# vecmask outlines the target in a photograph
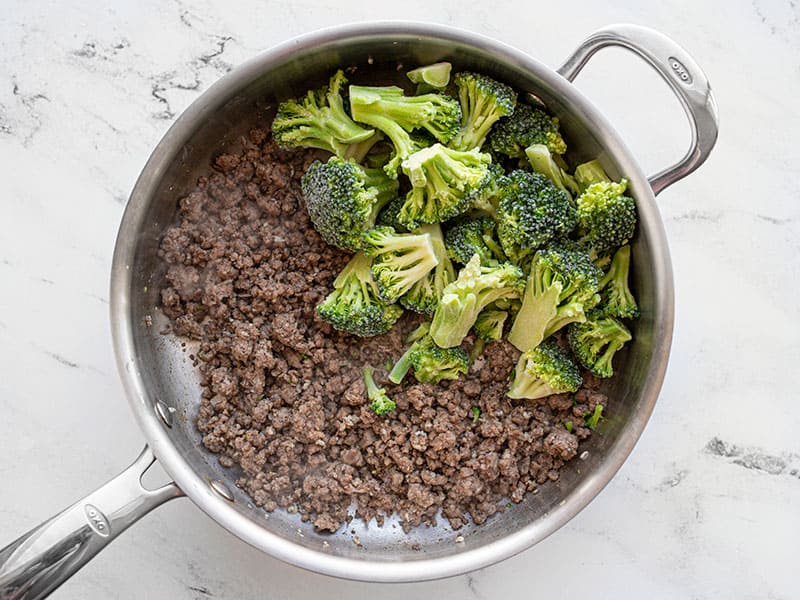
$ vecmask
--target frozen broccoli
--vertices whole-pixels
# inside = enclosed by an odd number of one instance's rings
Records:
[[[600,164],[597,160],[593,160],[576,166],[574,173],[574,178],[579,188],[579,192],[583,192],[590,185],[601,182],[610,182],[609,178]]]
[[[455,75],[454,80],[458,88],[462,114],[461,130],[455,138],[450,142],[451,147],[460,150],[480,149],[493,125],[502,117],[510,115],[514,112],[517,101],[517,94],[512,88],[487,76],[470,72],[462,72]]]
[[[417,84],[417,95],[435,91],[443,91],[449,84],[452,65],[448,62],[441,62],[423,66],[407,72],[407,76],[410,81]]]
[[[406,233],[410,231],[399,220],[399,213],[406,199],[399,196],[389,202],[379,211],[375,224],[377,226],[388,226],[393,228],[397,233]]]
[[[439,346],[446,348],[460,345],[462,341],[476,321],[482,310],[495,301],[506,298],[520,298],[524,284],[524,278],[519,268],[508,263],[496,266],[481,266],[480,257],[476,254],[460,272],[457,279],[446,287],[432,321],[430,335]]]
[[[508,339],[517,349],[524,352],[535,347],[542,341],[569,323],[586,320],[586,312],[595,306],[599,300],[598,270],[584,250],[575,243],[563,242],[540,251],[534,256],[522,300],[522,305],[512,325]]]
[[[582,380],[578,367],[573,363],[568,354],[557,345],[552,339],[548,339],[536,347],[523,353],[520,357],[516,367],[512,382],[506,395],[513,399],[536,399],[559,393],[574,392],[580,387]]]
[[[316,229],[326,242],[344,249],[357,250],[362,247],[362,233],[372,227],[379,211],[388,201],[396,197],[398,186],[397,182],[389,178],[381,170],[364,168],[354,162],[336,157],[331,157],[326,164],[316,160],[302,177],[301,185],[308,213]]]
[[[578,230],[580,243],[589,248],[592,258],[596,259],[609,256],[618,248],[628,243],[634,234],[637,219],[635,203],[632,198],[624,194],[627,186],[627,180],[623,179],[618,183],[611,181],[590,184],[577,200]]]
[[[378,290],[371,272],[371,260],[362,253],[356,253],[333,282],[334,289],[317,308],[320,317],[331,324],[337,329],[362,337],[376,336],[387,332],[403,313],[402,307],[385,303],[379,296]]]
[[[379,388],[375,382],[373,376],[373,369],[370,367],[364,367],[362,371],[365,387],[370,404],[369,408],[378,415],[381,416],[396,409],[396,403],[389,397],[384,388]]]
[[[601,298],[600,307],[604,315],[620,318],[629,318],[633,319],[639,316],[639,309],[635,299],[628,286],[631,249],[629,245],[624,245],[614,255],[609,269],[599,282]]]
[[[584,414],[585,422],[585,426],[592,430],[596,428],[600,421],[603,417],[602,414],[605,407],[601,404],[596,404],[594,411],[590,414]]]
[[[493,152],[499,153],[514,158],[524,158],[525,149],[534,144],[543,144],[554,154],[564,154],[566,150],[566,144],[559,131],[559,123],[557,118],[550,116],[542,110],[530,106],[526,104],[518,104],[513,114],[500,120],[495,126],[489,138],[489,146]]]
[[[574,178],[561,168],[554,158],[547,146],[542,144],[534,144],[525,149],[525,153],[534,171],[545,175],[551,182],[564,191],[571,194],[577,194],[581,191]]]
[[[395,302],[410,289],[418,281],[427,275],[438,263],[429,233],[419,234],[409,234],[397,233],[390,227],[375,227],[363,234],[365,254],[373,258],[372,271],[382,299],[387,302]]]
[[[568,341],[573,352],[583,366],[599,377],[606,378],[613,376],[612,358],[631,338],[631,334],[622,322],[612,317],[600,317],[593,315],[583,323],[572,323],[568,329]]]
[[[476,151],[464,152],[453,150],[438,143],[416,152],[402,162],[402,170],[408,176],[412,187],[397,218],[410,229],[414,229],[419,223],[438,223],[458,215],[470,208],[473,193],[480,189],[487,178],[491,177],[488,167],[491,161],[491,156]]]
[[[429,273],[420,279],[400,298],[400,302],[406,309],[425,314],[434,314],[445,287],[455,279],[455,272],[446,250],[440,224],[432,224],[419,227],[414,233],[421,234],[428,234],[438,263]]]
[[[554,240],[567,235],[574,229],[577,223],[577,214],[567,193],[559,189],[542,174],[516,170],[505,177],[500,185],[499,200],[496,219],[498,223],[497,232],[504,253],[514,263],[520,265],[539,248]]]
[[[390,381],[399,384],[405,376],[409,369],[413,367],[415,378],[422,383],[438,383],[444,379],[456,379],[459,375],[467,372],[470,363],[469,356],[461,347],[447,348],[440,348],[428,334],[413,343],[394,366],[389,375]]]
[[[503,310],[491,309],[486,309],[479,314],[473,327],[473,330],[478,338],[484,341],[496,341],[502,339],[503,331],[505,323],[508,317],[508,312]]]
[[[273,135],[278,145],[285,148],[294,147],[307,147],[323,149],[333,153],[342,158],[353,158],[357,163],[361,161],[373,145],[383,137],[373,129],[363,127],[355,122],[345,111],[341,91],[347,82],[343,72],[339,69],[331,78],[328,85],[319,90],[307,92],[304,98],[288,100],[280,103],[272,125]]]
[[[475,217],[465,216],[453,221],[449,224],[445,233],[444,242],[449,256],[455,261],[462,264],[467,264],[475,254],[479,254],[482,265],[492,265],[506,260],[499,243],[495,238],[495,232],[496,224],[492,218],[481,216]]]

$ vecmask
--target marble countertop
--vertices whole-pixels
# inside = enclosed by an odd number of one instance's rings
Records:
[[[610,22],[635,22],[659,29],[687,48],[705,70],[715,90],[722,120],[720,142],[705,167],[659,196],[675,269],[677,312],[671,361],[658,405],[643,437],[617,476],[590,506],[548,540],[512,559],[465,576],[425,584],[377,585],[334,580],[283,564],[229,535],[186,500],[172,502],[142,520],[54,594],[54,598],[118,599],[393,598],[481,599],[591,596],[599,598],[797,598],[795,569],[800,536],[800,409],[792,374],[800,363],[800,149],[800,59],[800,5],[793,1],[739,0],[723,3],[582,3],[561,9],[555,4],[429,2],[412,0],[382,8],[364,8],[360,2],[171,0],[30,2],[6,0],[0,25],[0,169],[0,411],[0,545],[5,544],[118,473],[140,450],[145,440],[131,417],[115,368],[108,319],[108,277],[117,227],[129,192],[149,153],[178,114],[217,78],[256,52],[308,30],[348,21],[406,17],[460,26],[510,43],[555,66],[591,31]],[[599,54],[577,83],[614,122],[647,171],[656,171],[682,154],[689,135],[680,107],[650,68],[620,50]]]

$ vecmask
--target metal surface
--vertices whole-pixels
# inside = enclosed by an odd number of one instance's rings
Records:
[[[70,577],[132,524],[163,503],[183,494],[173,482],[155,490],[146,490],[141,483],[142,476],[156,459],[146,446],[135,462],[123,472],[96,491],[21,537],[0,551],[0,599],[33,599],[44,598]]]
[[[689,118],[691,129],[690,149],[677,163],[649,178],[654,194],[658,195],[664,189],[697,169],[707,158],[716,143],[718,132],[718,120],[717,109],[708,80],[700,68],[686,51],[669,38],[658,32],[641,26],[624,24],[608,26],[594,33],[585,40],[557,71],[568,80],[573,81],[591,57],[600,49],[611,46],[623,47],[635,53],[654,68],[675,93]]]
[[[619,469],[643,430],[655,404],[666,369],[673,328],[673,280],[664,229],[649,182],[611,125],[564,77],[518,50],[481,36],[446,27],[400,22],[359,24],[328,29],[291,40],[237,67],[197,99],[172,126],[154,151],[133,190],[120,227],[113,262],[111,286],[111,320],[118,366],[131,407],[159,461],[187,496],[216,521],[243,540],[276,557],[308,569],[340,577],[376,581],[420,581],[471,571],[516,554],[558,529],[591,501]],[[322,84],[340,66],[353,66],[358,81],[381,83],[401,82],[403,67],[450,60],[456,68],[484,72],[542,100],[560,119],[564,136],[571,143],[568,160],[573,163],[597,157],[611,177],[627,176],[638,207],[639,225],[633,244],[633,284],[643,315],[633,326],[634,340],[616,359],[617,376],[606,383],[610,417],[586,446],[585,460],[572,462],[561,477],[480,527],[469,525],[455,533],[441,519],[438,528],[419,527],[405,534],[392,517],[382,528],[353,521],[343,533],[318,534],[296,514],[280,511],[266,514],[235,486],[238,471],[221,467],[215,455],[205,450],[193,425],[200,393],[198,374],[178,340],[159,334],[166,322],[157,305],[163,267],[155,254],[161,236],[174,217],[177,200],[191,188],[213,156],[235,146],[240,135],[254,126],[265,125],[276,102]],[[658,175],[659,189],[695,168],[706,155],[701,152],[690,165]],[[576,74],[594,50],[585,45],[563,66],[565,75]],[[153,406],[156,398],[175,410],[170,428]],[[212,488],[214,481],[225,482],[233,503]],[[652,31],[636,27],[644,51]],[[141,498],[141,490],[130,489],[130,499]],[[625,37],[625,47],[639,47]],[[144,513],[133,511],[130,522]],[[693,80],[703,74],[692,69]],[[120,531],[112,522],[113,535]]]

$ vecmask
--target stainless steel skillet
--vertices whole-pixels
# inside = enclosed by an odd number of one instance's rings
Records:
[[[502,560],[542,540],[586,506],[613,477],[638,440],[654,407],[666,369],[673,327],[673,285],[668,246],[654,195],[699,167],[709,154],[717,137],[716,108],[705,75],[683,49],[661,34],[639,26],[615,24],[591,35],[557,71],[519,51],[476,34],[429,24],[390,22],[340,26],[293,39],[248,61],[217,82],[185,111],[154,150],[133,190],[119,230],[111,276],[111,316],[117,362],[131,408],[149,443],[139,458],[118,477],[0,551],[0,599],[45,597],[130,525],[165,501],[184,495],[232,533],[273,556],[308,569],[336,576],[371,581],[420,581],[462,573]],[[541,98],[560,119],[573,162],[598,157],[612,176],[627,176],[638,205],[639,229],[633,244],[634,286],[644,314],[635,324],[634,341],[618,360],[616,377],[607,383],[611,418],[589,444],[587,456],[564,470],[561,479],[481,526],[460,529],[465,543],[454,544],[455,534],[444,525],[403,533],[400,527],[367,527],[354,521],[344,534],[320,535],[295,515],[280,511],[266,514],[235,486],[236,472],[221,467],[215,457],[203,448],[193,424],[199,393],[198,378],[177,339],[159,334],[165,323],[157,308],[161,268],[155,252],[164,229],[172,222],[177,200],[216,154],[235,143],[275,101],[321,84],[340,65],[357,65],[365,71],[423,64],[448,59],[458,68],[484,72]],[[648,179],[605,117],[570,83],[597,50],[613,45],[628,48],[654,67],[680,99],[692,125],[692,144],[686,155],[676,164]],[[175,481],[156,490],[145,490],[140,478],[156,458]],[[352,544],[349,528],[354,528],[362,545]]]

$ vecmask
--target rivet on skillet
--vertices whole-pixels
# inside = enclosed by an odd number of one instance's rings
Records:
[[[158,416],[161,420],[168,428],[172,428],[173,422],[172,412],[168,406],[160,400],[156,400],[154,404],[155,411]]]
[[[211,489],[224,499],[233,503],[234,499],[233,495],[227,485],[223,482],[219,480],[214,480],[209,482]]]

